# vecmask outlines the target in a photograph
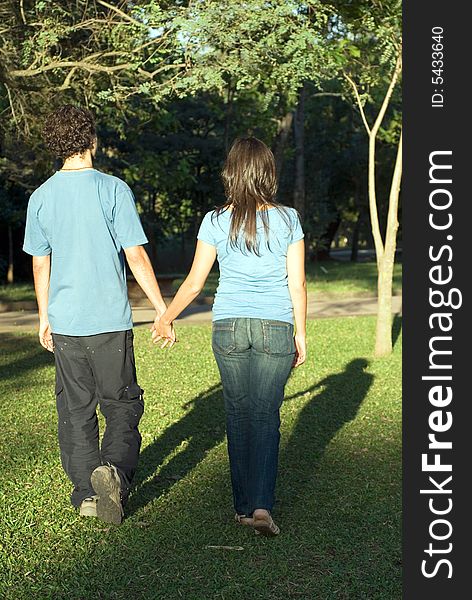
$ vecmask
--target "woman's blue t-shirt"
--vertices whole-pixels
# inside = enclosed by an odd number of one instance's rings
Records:
[[[231,210],[226,210],[217,215],[215,211],[211,211],[204,216],[197,239],[216,247],[220,273],[219,283],[215,297],[213,308],[213,320],[242,317],[275,320],[293,323],[293,308],[288,288],[287,265],[287,251],[289,246],[304,237],[298,214],[293,208],[281,207],[273,207],[267,210],[269,230],[267,239],[260,212],[257,216],[257,238],[259,249],[259,255],[247,250],[243,241],[236,247],[231,246],[229,236],[231,221]]]

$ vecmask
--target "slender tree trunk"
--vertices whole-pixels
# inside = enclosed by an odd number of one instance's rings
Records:
[[[299,97],[297,107],[295,112],[294,125],[295,155],[295,175],[294,198],[294,207],[299,213],[302,222],[304,221],[305,215],[305,163],[304,124],[305,102],[305,83],[299,92]]]
[[[225,110],[224,140],[225,149],[227,153],[230,146],[230,134],[231,124],[233,112],[233,107],[234,91],[231,80],[228,85],[227,100]]]
[[[355,191],[355,203],[358,209],[357,219],[354,226],[352,240],[350,262],[357,262],[358,258],[359,240],[361,227],[365,214],[365,212],[362,201],[362,186],[359,181],[357,177],[353,177],[353,184]]]
[[[389,355],[392,350],[392,287],[398,225],[398,205],[402,172],[402,135],[400,138],[390,192],[384,252],[378,264],[378,300],[376,334],[375,351],[375,356],[379,357]]]
[[[11,285],[14,281],[14,254],[13,237],[13,233],[12,226],[8,224],[8,260],[7,283]]]
[[[350,262],[357,262],[358,256],[359,239],[361,220],[361,212],[359,212],[357,218],[354,228],[353,233],[351,251]]]
[[[378,294],[376,336],[374,355],[380,357],[390,354],[392,349],[392,291],[394,260],[396,247],[396,237],[398,226],[398,203],[402,171],[402,134],[400,138],[390,192],[385,243],[382,238],[379,222],[376,192],[375,160],[377,135],[389,104],[394,89],[402,69],[402,57],[400,49],[388,88],[378,114],[372,127],[369,126],[357,86],[353,80],[345,73],[345,77],[352,87],[369,140],[368,177],[368,186],[369,208],[373,238],[375,247],[378,273]]]
[[[288,111],[280,120],[277,135],[273,145],[273,149],[278,179],[280,182],[284,161],[284,153],[293,122],[293,111]]]
[[[341,223],[341,216],[338,214],[335,219],[329,223],[324,233],[319,237],[320,246],[316,252],[316,260],[330,260],[330,248],[338,230]]]

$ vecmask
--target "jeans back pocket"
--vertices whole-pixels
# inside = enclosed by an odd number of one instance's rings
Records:
[[[287,355],[295,353],[294,338],[294,331],[292,323],[272,320],[264,320],[262,324],[263,332],[263,342],[264,352],[271,355]]]
[[[235,319],[221,319],[223,320],[214,321],[212,325],[212,346],[214,351],[221,354],[228,354],[235,350],[236,346],[235,339],[235,326],[236,322]]]

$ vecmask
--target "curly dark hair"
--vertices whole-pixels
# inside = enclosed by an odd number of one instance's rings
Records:
[[[95,120],[93,114],[88,110],[68,104],[61,107],[49,114],[45,121],[42,132],[43,139],[48,149],[56,156],[64,160],[76,154],[82,154],[93,146],[96,136]]]

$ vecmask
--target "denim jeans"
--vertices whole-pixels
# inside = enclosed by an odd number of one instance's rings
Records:
[[[291,371],[295,353],[292,324],[286,322],[249,318],[220,319],[213,323],[212,346],[221,377],[225,404],[228,448],[235,511],[239,514],[251,516],[255,509],[262,508],[270,511],[273,507],[278,463],[280,416],[279,412],[284,396],[284,388]]]

